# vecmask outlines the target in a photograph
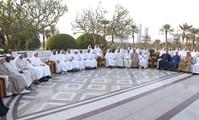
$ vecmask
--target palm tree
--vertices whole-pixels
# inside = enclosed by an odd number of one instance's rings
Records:
[[[138,29],[136,25],[134,24],[132,25],[131,26],[131,30],[133,42],[133,48],[135,44],[135,33],[138,33]]]
[[[165,26],[164,24],[160,30],[164,35],[165,33],[165,46],[167,51],[168,49],[168,38],[167,40],[168,36],[168,32],[169,33],[173,32],[173,28],[172,30],[171,25],[167,24],[165,24]]]
[[[187,35],[186,32],[189,32],[192,27],[192,25],[188,25],[187,23],[182,24],[184,25],[179,25],[180,28],[182,32],[181,34],[182,38],[182,46],[184,43],[184,39],[185,39]]]
[[[195,36],[199,33],[199,29],[195,28],[191,28],[191,30],[190,31],[193,37],[192,38],[192,50],[194,50],[195,46],[195,42],[197,37]]]
[[[153,46],[153,47],[157,49],[157,50],[161,49],[161,40],[157,39],[155,41],[154,39]]]

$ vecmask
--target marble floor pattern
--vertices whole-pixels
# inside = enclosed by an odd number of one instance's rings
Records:
[[[34,87],[31,93],[26,95],[23,95],[19,103],[17,110],[17,117],[23,116],[50,109],[64,105],[73,103],[87,99],[97,96],[112,92],[144,83],[156,80],[162,78],[177,74],[176,72],[166,71],[162,71],[154,69],[106,69],[102,68],[102,69],[91,70],[78,72],[74,73],[69,73],[65,75],[58,75],[54,77],[49,81]]]

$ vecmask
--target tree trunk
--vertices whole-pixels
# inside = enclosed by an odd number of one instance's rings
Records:
[[[182,47],[184,44],[184,35],[182,38]]]
[[[93,34],[93,48],[96,44],[96,37],[94,31]]]
[[[135,47],[134,35],[134,33],[132,34],[133,42],[133,47]]]
[[[167,31],[165,31],[165,42],[166,52],[168,49],[168,42],[167,35]]]
[[[194,50],[195,46],[195,40],[196,38],[194,34],[194,37],[192,41],[192,52]]]
[[[43,30],[43,50],[45,50],[45,32]]]

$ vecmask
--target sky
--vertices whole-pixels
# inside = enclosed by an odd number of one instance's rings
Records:
[[[64,2],[67,6],[69,11],[65,13],[60,19],[56,27],[60,32],[61,33],[66,33],[76,37],[73,33],[71,25],[75,18],[77,13],[82,13],[80,12],[84,9],[88,9],[90,8],[95,9],[99,3],[100,2],[101,3],[101,7],[105,8],[108,12],[108,15],[112,16],[112,14],[114,10],[116,4],[120,4],[124,7],[129,10],[131,16],[136,24],[142,24],[142,29],[143,29],[148,26],[149,31],[149,35],[150,35],[152,39],[163,39],[164,36],[160,34],[159,30],[163,25],[167,23],[171,25],[175,30],[179,29],[178,26],[180,24],[187,23],[197,28],[199,27],[199,9],[197,0],[64,0]]]

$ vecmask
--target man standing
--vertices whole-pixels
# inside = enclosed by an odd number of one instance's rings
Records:
[[[111,67],[111,68],[116,66],[116,61],[113,51],[109,50],[106,54],[105,56],[106,62],[106,67]]]
[[[115,53],[114,53],[116,57],[117,55],[116,59],[117,57],[116,65],[117,67],[122,68],[124,65],[124,58],[123,51],[119,51],[121,50],[119,48],[116,52],[115,50]]]
[[[140,69],[141,68],[142,68],[146,69],[148,66],[148,61],[147,57],[144,53],[143,51],[140,51],[138,56],[139,60]]]
[[[98,45],[96,45],[94,49],[94,53],[96,58],[101,58],[103,56],[103,52],[102,51]]]
[[[134,48],[132,55],[131,54],[132,64],[133,69],[134,68],[138,68],[139,67],[139,63],[138,54],[137,54],[135,49]]]
[[[124,57],[124,61],[125,65],[126,68],[130,68],[132,63],[130,50],[128,49]]]

